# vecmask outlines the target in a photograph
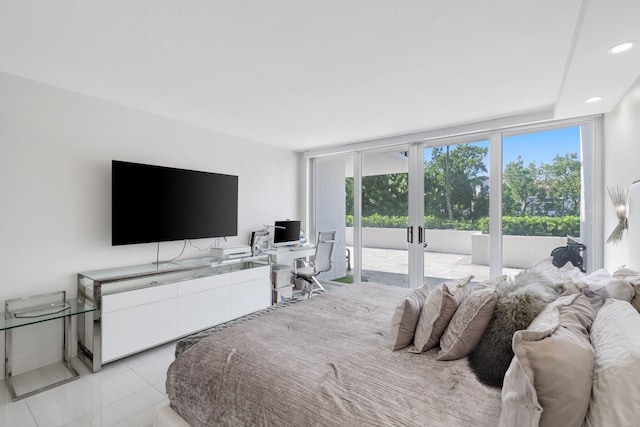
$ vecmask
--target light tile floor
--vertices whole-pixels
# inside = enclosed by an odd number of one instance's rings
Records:
[[[4,380],[0,381],[0,426],[13,427],[47,427],[52,426],[81,427],[88,426],[101,427],[112,426],[137,427],[152,426],[155,407],[166,402],[165,385],[166,372],[174,357],[175,343],[172,342],[105,365],[100,372],[93,374],[77,359],[73,359],[72,364],[81,375],[78,379],[19,401],[12,403]]]
[[[120,426],[142,427],[151,426],[156,407],[166,402],[165,385],[166,372],[174,357],[175,343],[172,342],[106,365],[100,372],[93,374],[76,358],[71,362],[81,375],[79,379],[16,402],[11,402],[4,380],[0,381],[0,427],[80,427],[91,426],[95,427]],[[408,268],[406,251],[367,248],[363,256],[363,268],[372,281],[406,287],[406,273]],[[432,278],[458,278],[473,273],[478,281],[488,278],[488,267],[470,264],[470,257],[462,255],[425,253],[425,276]],[[521,270],[510,269],[504,273],[514,274]]]

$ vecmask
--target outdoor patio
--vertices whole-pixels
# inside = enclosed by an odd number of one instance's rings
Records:
[[[371,248],[363,248],[363,268],[362,277],[364,282],[373,282],[403,287],[408,287],[408,255],[406,250]],[[476,283],[490,278],[489,266],[471,263],[471,255],[430,252],[424,252],[424,282],[434,286],[444,281],[473,275]],[[514,275],[518,273],[523,269],[509,268],[503,268],[503,274]],[[348,248],[353,255],[353,247]],[[353,269],[353,259],[351,265]],[[349,276],[353,272],[348,272]]]

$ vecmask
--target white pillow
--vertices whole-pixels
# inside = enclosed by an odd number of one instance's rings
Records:
[[[477,287],[465,297],[452,317],[450,322],[440,340],[441,349],[437,356],[437,360],[454,360],[462,358],[466,356],[476,347],[485,331],[493,315],[497,301],[497,294],[494,288],[484,286],[482,287]]]
[[[633,299],[635,292],[633,286],[628,282],[624,280],[616,278],[609,273],[604,269],[599,269],[579,280],[579,283],[583,283],[589,286],[593,290],[597,289],[601,287],[606,287],[609,297],[629,302]]]
[[[638,399],[640,391],[640,314],[629,303],[614,299],[609,299],[600,310],[592,326],[590,336],[595,352],[595,364],[592,394],[585,426],[590,427],[615,426],[636,426],[640,421],[640,405]]]
[[[416,289],[402,300],[395,309],[391,320],[390,335],[393,351],[399,350],[408,346],[413,342],[415,331],[424,302],[429,293],[428,285],[424,284],[421,288]]]
[[[574,281],[582,279],[585,275],[579,268],[574,266],[569,262],[560,268],[553,265],[553,257],[545,257],[534,264],[531,268],[531,270],[544,274],[550,282],[562,284],[569,280],[574,280]]]
[[[588,299],[596,313],[602,307],[609,296],[609,294],[606,287],[602,286],[597,287],[588,285],[586,283],[569,281],[565,284],[565,288],[563,294],[564,295],[576,293],[581,293]]]
[[[640,272],[627,268],[620,268],[614,272],[613,276],[619,279],[622,279],[630,283],[634,288],[635,293],[633,298],[631,301],[632,306],[638,311],[640,312]]]
[[[559,298],[547,306],[534,320],[526,330],[517,331],[513,338],[513,348],[515,355],[506,374],[502,390],[502,408],[499,426],[532,426],[555,427],[582,426],[590,400],[595,355],[588,336],[588,329],[593,321],[595,313],[589,301],[581,294],[570,294]]]
[[[468,291],[468,284],[473,277],[472,275],[465,278],[443,283],[432,290],[424,303],[415,332],[414,341],[414,346],[409,349],[410,352],[419,353],[426,351],[436,346],[458,307],[464,298]]]

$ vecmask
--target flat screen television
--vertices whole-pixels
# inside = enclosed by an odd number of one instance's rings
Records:
[[[300,227],[301,221],[295,221],[287,220],[285,221],[276,221],[275,224],[274,238],[273,243],[275,247],[281,246],[292,245],[300,242]]]
[[[120,245],[204,238],[237,236],[238,180],[236,176],[112,160],[112,245]]]

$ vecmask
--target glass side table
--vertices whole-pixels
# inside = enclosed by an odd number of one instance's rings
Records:
[[[96,309],[89,303],[78,303],[77,299],[66,299],[66,291],[57,292],[14,299],[5,301],[5,311],[0,316],[0,330],[5,332],[5,379],[13,402],[62,384],[77,378],[80,374],[70,365],[71,353],[71,343],[69,336],[71,329],[71,317],[80,314],[94,311]],[[38,323],[50,321],[56,319],[63,319],[63,344],[62,361],[13,376],[12,371],[12,339],[13,329]]]

